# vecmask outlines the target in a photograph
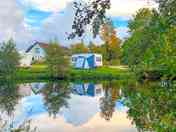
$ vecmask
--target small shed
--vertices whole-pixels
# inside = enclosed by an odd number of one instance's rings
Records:
[[[102,57],[102,55],[101,54],[89,53],[83,53],[81,54],[76,54],[72,55],[71,60],[71,62],[74,68],[83,69],[89,69],[103,66]]]

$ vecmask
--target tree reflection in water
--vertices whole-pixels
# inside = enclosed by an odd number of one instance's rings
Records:
[[[168,132],[175,132],[176,130],[176,86],[175,84],[163,85],[160,83],[150,83],[146,82],[143,84],[133,84],[123,88],[123,93],[126,99],[125,100],[125,104],[129,107],[128,114],[129,118],[131,118],[133,122],[137,127],[139,131],[147,131]]]
[[[19,93],[18,92],[18,87],[15,81],[7,80],[1,80],[0,83],[0,114],[0,127],[1,131],[8,132],[35,132],[36,130],[36,128],[32,128],[30,127],[31,121],[29,120],[24,121],[21,125],[17,126],[16,127],[13,120],[14,110],[15,112],[15,107],[18,103],[21,97]],[[8,119],[3,119],[5,118],[1,117],[3,115],[5,115],[10,118],[10,122],[9,123]]]
[[[115,110],[115,104],[117,100],[120,96],[119,95],[119,83],[116,81],[109,81],[111,82],[107,81],[109,82],[104,82],[103,85],[104,93],[104,97],[101,97],[100,100],[100,109],[101,111],[100,116],[105,119],[105,120],[110,121],[110,120],[112,117]]]
[[[176,84],[172,83],[162,82],[163,83],[157,82],[150,82],[139,83],[133,80],[129,81],[130,82],[122,81],[123,82],[117,81],[111,81],[103,82],[104,96],[100,98],[100,108],[101,112],[100,113],[101,117],[108,121],[111,119],[115,110],[117,100],[122,100],[123,98],[123,102],[128,108],[127,115],[131,119],[138,129],[140,131],[172,132],[176,132]],[[42,88],[41,92],[44,97],[44,103],[47,110],[50,115],[55,117],[62,107],[69,107],[67,102],[70,97],[71,89],[68,82],[49,82]],[[14,111],[20,97],[18,93],[18,87],[15,82],[9,81],[0,82],[0,107],[1,117],[4,113],[10,117],[12,117]],[[16,130],[22,130],[26,129],[25,132],[32,131],[29,130],[30,126],[30,122],[31,121],[27,120],[18,128]],[[0,125],[1,129],[6,126],[6,122],[2,117],[0,120]],[[13,123],[13,120],[10,121]]]
[[[69,83],[67,82],[49,82],[46,86],[44,90],[42,91],[44,96],[45,105],[49,114],[54,116],[55,118],[56,116],[56,115],[63,106],[68,107],[68,105],[67,101],[70,97],[71,90],[69,86]]]
[[[4,81],[0,81],[0,108],[1,112],[6,112],[6,114],[10,116],[12,115],[14,110],[15,110],[15,107],[18,103],[19,98],[20,100],[20,95],[18,93],[18,87],[15,82],[6,80],[2,80]]]

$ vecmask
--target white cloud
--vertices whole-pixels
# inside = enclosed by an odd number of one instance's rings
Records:
[[[25,49],[26,49],[28,45],[30,45],[33,40],[44,41],[48,41],[52,39],[56,38],[64,45],[68,45],[77,41],[79,40],[77,39],[68,42],[66,33],[70,33],[72,30],[71,26],[72,26],[73,19],[74,15],[74,10],[72,4],[69,3],[75,1],[73,0],[16,0],[6,0],[0,2],[0,42],[6,40],[10,38],[14,38],[18,44],[18,47]],[[111,0],[112,4],[111,8],[108,12],[108,15],[115,17],[119,16],[125,19],[129,19],[139,8],[146,7],[147,3],[143,0]],[[30,9],[32,8],[37,9],[44,11],[49,11],[54,13],[46,20],[41,23],[43,23],[41,27],[34,27],[27,25],[26,20],[29,21],[33,21],[30,19],[28,20],[24,15],[25,10]],[[127,35],[127,29],[126,27],[122,27],[118,29],[118,34],[121,38]],[[17,5],[17,1],[19,1],[23,5],[23,9],[21,8]],[[88,41],[92,39],[90,36],[90,31],[89,33],[89,37],[85,39]],[[155,3],[151,2],[152,7],[156,7]],[[64,13],[62,14],[57,13],[62,10]],[[82,0],[85,1],[90,1],[88,0]],[[96,41],[99,42],[99,40]]]
[[[48,18],[48,19],[44,21],[42,27],[41,25],[41,30],[36,34],[37,38],[37,40],[42,41],[48,41],[57,38],[61,44],[67,46],[73,43],[80,41],[81,40],[77,38],[73,40],[68,41],[70,40],[67,39],[67,33],[71,33],[72,31],[72,25],[74,17],[74,10],[72,2],[68,3],[67,4],[67,5],[65,9],[64,8],[64,13],[55,13]],[[89,43],[91,41],[95,42],[97,44],[102,43],[101,39],[98,37],[95,39],[94,40],[92,34],[90,30],[88,30],[86,34],[85,34],[83,38],[85,43]],[[128,28],[126,27],[119,27],[117,31],[117,33],[120,38],[124,38],[127,34],[128,36]],[[123,17],[121,18],[126,19],[126,17]],[[43,37],[44,36],[46,37]]]
[[[1,1],[0,4],[0,31],[1,29],[0,35],[1,39],[5,39],[7,38],[15,35],[16,31],[19,27],[21,27],[23,20],[23,15],[22,13],[18,8],[15,1],[13,0],[4,0],[6,1]]]
[[[0,2],[0,42],[5,41],[11,38],[15,39],[18,42],[20,42],[18,46],[19,47],[23,47],[26,45],[23,45],[26,39],[31,37],[31,35],[28,30],[29,29],[25,28],[24,19],[23,13],[18,6],[15,0],[5,0]]]
[[[55,39],[57,39],[60,43],[61,44],[65,46],[69,46],[71,44],[78,42],[80,42],[82,38],[84,39],[84,41],[88,43],[91,39],[92,41],[92,36],[90,32],[88,31],[84,36],[84,37],[80,38],[76,38],[72,40],[68,40],[68,36],[72,31],[72,25],[74,18],[74,13],[73,2],[69,2],[64,10],[64,13],[55,13],[49,17],[49,18],[44,21],[39,31],[37,33],[36,31],[36,36],[37,40],[42,41],[47,41],[45,42]],[[46,37],[43,37],[44,36]]]
[[[43,11],[57,12],[65,8],[68,2],[69,3],[70,1],[74,1],[72,0],[20,0],[21,3],[25,6],[30,8],[31,7],[39,9]]]
[[[68,3],[66,9],[65,7],[64,13],[55,13],[49,17],[49,18],[44,21],[39,31],[35,34],[39,41],[47,41],[52,40],[56,38],[64,45],[66,45],[70,42],[67,39],[67,33],[70,33],[72,30],[72,25],[74,14],[74,10],[72,4],[73,3]],[[44,36],[46,37],[43,37]]]
[[[136,12],[139,9],[144,7],[157,8],[157,5],[153,0],[149,0],[150,3],[148,5],[148,0],[111,0],[111,8],[108,12],[109,15],[116,16],[130,16]],[[68,3],[74,1],[84,1],[89,2],[93,0],[20,0],[21,3],[27,7],[31,7],[39,9],[45,11],[57,12],[65,8]]]
[[[147,7],[152,8],[157,8],[157,4],[152,0],[149,0],[149,4],[147,1],[148,0],[111,0],[111,8],[108,12],[108,14],[112,16],[116,16],[131,17],[133,13],[134,15],[138,9],[139,10],[141,8]]]

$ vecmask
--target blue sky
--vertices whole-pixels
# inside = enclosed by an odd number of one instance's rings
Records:
[[[31,9],[33,8],[30,9],[26,11],[25,12],[25,21],[28,25],[36,27],[40,27],[43,21],[49,17],[51,14],[52,16],[52,12],[47,12],[35,9]]]
[[[62,45],[69,46],[69,45],[79,41],[80,39],[77,38],[68,42],[66,33],[72,32],[71,27],[73,21],[74,13],[73,2],[74,0],[5,0],[0,3],[0,42],[8,40],[9,38],[13,38],[17,43],[17,48],[21,49],[25,49],[35,41],[34,40],[47,42],[56,37]],[[150,5],[147,4],[147,0],[111,0],[111,9],[107,12],[107,16],[113,20],[114,25],[117,29],[117,35],[122,39],[128,36],[128,30],[127,26],[128,24],[128,20],[131,19],[133,14],[139,9],[148,6],[146,7],[156,8],[156,4],[151,1]],[[83,37],[88,41],[92,40],[98,43],[102,42],[98,38],[93,40],[89,32]],[[81,0],[84,1],[91,1],[89,0]]]
[[[52,11],[49,11],[38,9],[35,7],[29,7],[31,8],[24,9],[25,14],[24,17],[25,15],[25,20],[26,24],[30,25],[29,26],[41,28],[39,27],[42,25],[43,21],[44,21],[51,16],[52,16],[53,13]],[[114,26],[117,28],[127,28],[128,24],[128,19],[125,19],[119,16],[109,16],[113,21]],[[64,16],[64,8],[62,12],[62,10],[57,12],[54,12],[55,13],[61,14],[61,12]],[[121,36],[119,37],[124,37],[122,36]],[[23,6],[22,4],[21,6]]]
[[[33,8],[30,9],[26,11],[25,12],[25,19],[26,19],[25,21],[28,25],[36,27],[40,27],[43,21],[44,21],[52,15],[52,12],[43,11],[35,9],[31,9]],[[127,27],[128,25],[128,20],[126,19],[124,19],[120,17],[119,17],[114,16],[110,18],[113,20],[113,23],[116,28],[121,27]],[[64,16],[64,12],[59,12],[57,13],[60,14],[62,13]]]

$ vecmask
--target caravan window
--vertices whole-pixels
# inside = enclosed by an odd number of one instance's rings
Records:
[[[101,60],[102,62],[101,57],[96,57],[96,61],[99,62],[101,62]]]
[[[76,62],[77,60],[77,58],[76,57],[72,57],[72,62]]]

